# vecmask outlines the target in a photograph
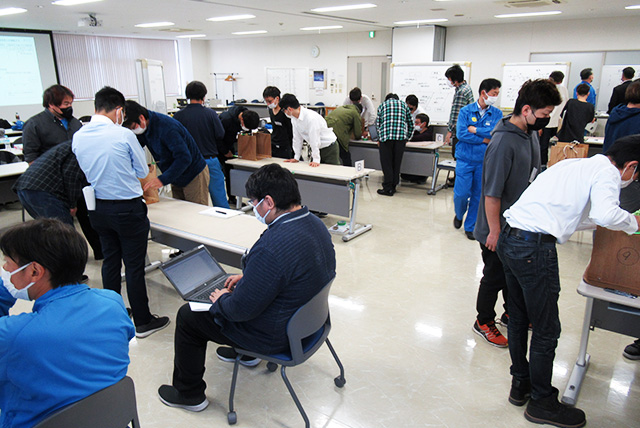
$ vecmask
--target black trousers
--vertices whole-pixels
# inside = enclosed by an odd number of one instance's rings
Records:
[[[400,180],[400,171],[406,140],[387,140],[387,141],[379,143],[379,148],[380,160],[384,177],[383,180],[382,186],[385,191],[394,191]]]
[[[95,260],[99,260],[103,259],[101,244],[98,233],[93,228],[90,222],[89,215],[84,197],[84,195],[78,199],[76,217],[81,227],[83,233],[93,251]]]
[[[545,165],[548,163],[548,159],[549,143],[551,138],[556,135],[558,128],[557,127],[553,128],[544,128],[540,137],[540,141],[541,165]]]
[[[480,243],[484,265],[483,274],[478,291],[476,308],[478,313],[477,318],[479,324],[486,324],[492,321],[496,318],[495,306],[498,298],[498,294],[502,291],[504,302],[503,306],[506,313],[508,313],[507,304],[508,293],[503,265],[497,253],[490,250],[484,245]]]
[[[215,321],[213,315],[209,312],[192,312],[188,304],[184,304],[178,311],[174,339],[174,359],[173,386],[186,398],[199,398],[203,396],[207,385],[203,379],[205,368],[207,342],[211,341],[220,344],[238,347],[235,343],[222,334],[220,326]]]
[[[339,147],[339,153],[342,165],[345,166],[353,166],[352,159],[349,151],[345,150],[340,144]]]
[[[282,158],[285,159],[289,159],[293,158],[293,151],[290,143],[287,145],[286,143],[274,144],[272,140],[271,148],[272,152],[272,157]]]
[[[126,200],[110,201],[96,200],[96,210],[90,212],[91,224],[100,237],[104,259],[102,267],[102,276],[103,288],[121,293],[121,267],[124,262],[128,298],[136,327],[149,323],[152,317],[149,309],[144,270],[150,224],[147,215],[147,207],[140,197],[132,200]]]

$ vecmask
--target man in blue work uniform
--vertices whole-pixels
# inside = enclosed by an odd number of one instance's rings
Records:
[[[589,93],[586,101],[591,104],[595,106],[596,104],[596,92],[591,83],[593,82],[594,78],[593,72],[592,68],[587,68],[580,71],[580,76],[582,81],[574,88],[573,94],[573,98],[578,99],[577,89],[580,84],[585,84],[589,86]]]
[[[490,78],[482,81],[479,90],[479,98],[477,102],[467,105],[460,110],[457,121],[456,178],[454,189],[454,201],[455,215],[453,223],[456,229],[461,228],[465,212],[467,215],[464,224],[465,233],[468,239],[474,240],[473,233],[475,226],[482,187],[482,169],[485,151],[491,138],[491,132],[503,116],[501,111],[493,105],[497,100],[500,91],[501,83],[496,79]]]

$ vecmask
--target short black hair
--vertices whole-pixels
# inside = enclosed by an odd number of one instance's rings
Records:
[[[197,81],[193,81],[188,83],[185,90],[185,95],[187,99],[194,100],[204,100],[207,93],[207,89],[203,82]]]
[[[122,93],[115,89],[109,86],[105,86],[95,94],[94,105],[96,112],[103,111],[107,113],[112,111],[125,105],[125,99]]]
[[[586,80],[587,79],[592,75],[593,75],[593,69],[591,68],[584,68],[580,73],[580,77],[582,80]]]
[[[632,67],[625,67],[622,72],[625,79],[633,79],[633,78],[635,75],[635,69]]]
[[[124,127],[130,128],[133,123],[140,125],[140,121],[139,116],[142,115],[147,121],[149,118],[149,113],[147,109],[138,103],[132,100],[128,100],[124,103],[125,111],[125,120],[123,124]]]
[[[277,87],[273,86],[267,86],[263,91],[263,99],[270,97],[274,98],[279,97],[281,96],[281,92]]]
[[[290,108],[296,109],[300,107],[300,103],[299,102],[295,95],[287,93],[282,96],[279,103],[279,107],[283,110],[287,110],[285,109],[292,107]]]
[[[51,86],[44,91],[43,96],[43,107],[47,108],[50,104],[57,107],[61,105],[65,97],[70,96],[73,100],[75,97],[72,91],[66,87],[58,84]]]
[[[631,83],[625,92],[625,102],[633,104],[640,104],[640,80],[636,80],[635,82]]]
[[[604,154],[612,159],[618,168],[622,168],[627,162],[636,161],[640,162],[640,134],[636,134],[623,137],[616,140],[610,148]]]
[[[497,88],[501,88],[501,82],[498,80],[494,78],[487,78],[489,79],[484,79],[481,83],[479,89],[479,95],[480,93],[481,95],[482,91],[488,92],[492,90]]]
[[[251,130],[255,129],[259,127],[260,119],[258,113],[254,111],[250,110],[246,110],[241,113],[244,124],[245,127]]]
[[[448,68],[445,73],[445,77],[449,78],[452,82],[457,83],[463,82],[464,80],[464,70],[458,64],[454,64],[454,65]]]
[[[393,93],[390,93],[386,95],[385,100],[386,101],[390,99],[392,99],[399,100],[399,96],[397,94]]]
[[[407,105],[413,106],[417,107],[419,104],[419,100],[417,96],[413,94],[411,94],[406,97],[405,101]]]
[[[80,282],[87,262],[88,254],[87,241],[74,228],[56,219],[41,218],[16,225],[8,229],[0,238],[0,250],[7,256],[14,260],[18,265],[22,266],[31,262],[36,262],[45,268],[50,274],[50,283],[53,288]]]
[[[430,122],[430,119],[428,115],[424,113],[421,113],[416,116],[416,120],[420,120],[422,124],[423,123],[426,123],[427,125],[428,126]]]
[[[558,106],[562,101],[561,96],[556,86],[556,84],[547,79],[527,80],[519,90],[514,108],[513,115],[518,116],[522,113],[522,109],[525,105],[529,105],[534,110],[544,108],[550,106]]]
[[[251,175],[248,179],[245,185],[246,196],[251,200],[261,200],[268,195],[274,200],[275,205],[278,210],[287,210],[297,205],[301,205],[301,198],[297,183],[293,175],[293,173],[277,164],[269,164],[263,166]]]
[[[362,97],[362,93],[360,88],[358,87],[354,87],[349,93],[349,99],[353,102],[358,102],[360,101]]]
[[[589,85],[582,83],[583,84],[579,84],[576,88],[576,93],[579,95],[584,96],[589,94],[590,89]]]
[[[565,76],[563,72],[558,70],[552,72],[549,77],[557,84],[559,84],[563,82]]]
[[[361,114],[363,110],[363,106],[361,104],[356,102],[356,103],[351,104],[354,105],[360,114]]]

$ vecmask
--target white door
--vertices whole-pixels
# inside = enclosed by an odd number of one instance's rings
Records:
[[[357,86],[362,90],[362,93],[370,97],[373,102],[376,109],[390,90],[390,58],[386,56],[349,56],[348,61],[347,86],[347,94],[353,88]]]

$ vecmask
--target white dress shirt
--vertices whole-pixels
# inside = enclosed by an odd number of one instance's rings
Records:
[[[370,125],[374,125],[376,121],[377,111],[373,103],[369,97],[363,94],[360,103],[364,110],[361,112],[361,116],[364,120],[364,125],[366,130]],[[348,96],[344,101],[342,105],[347,105],[354,104]]]
[[[332,129],[328,127],[324,118],[319,114],[304,107],[300,107],[300,114],[297,119],[293,115],[291,119],[293,130],[293,136],[292,143],[294,154],[294,159],[300,160],[301,158],[303,141],[307,141],[312,150],[312,162],[320,163],[320,149],[327,147],[336,142],[337,138]]]
[[[567,241],[576,230],[593,229],[598,225],[613,230],[620,230],[630,234],[636,232],[638,228],[635,216],[619,207],[619,199],[621,176],[619,171],[606,156],[598,154],[590,158],[563,160],[539,175],[525,191],[514,205],[503,214],[507,222],[512,227],[528,231],[553,235],[561,244]]]

